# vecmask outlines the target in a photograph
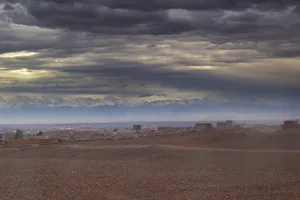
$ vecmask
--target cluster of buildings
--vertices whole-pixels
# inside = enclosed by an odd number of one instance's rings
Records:
[[[243,124],[237,125],[231,120],[228,120],[224,121],[218,121],[214,127],[212,123],[202,122],[204,123],[196,123],[194,127],[176,127],[178,128],[162,126],[161,127],[157,127],[157,132],[160,133],[165,133],[184,132],[207,132],[211,130],[229,130],[235,128],[248,128]],[[299,120],[285,120],[282,125],[282,129],[300,129],[300,125]],[[255,124],[248,127],[260,127],[267,126],[264,124]]]
[[[0,144],[9,144],[13,145],[26,144],[35,144],[55,143],[67,140],[71,141],[80,140],[95,140],[99,139],[103,140],[108,139],[120,139],[137,137],[142,136],[146,136],[167,134],[191,132],[208,132],[212,130],[229,130],[234,129],[238,127],[242,128],[246,128],[249,126],[235,124],[232,120],[228,120],[224,121],[219,121],[214,124],[207,122],[196,123],[194,126],[179,127],[161,126],[149,128],[143,127],[139,124],[136,124],[131,127],[121,128],[92,128],[88,127],[74,128],[68,128],[61,130],[56,130],[52,132],[47,132],[49,136],[30,134],[24,134],[24,137],[20,140],[14,140],[14,134],[6,134],[0,131]],[[300,129],[300,125],[299,120],[286,120],[281,124],[283,130],[290,129]],[[264,124],[257,124],[256,125],[252,125],[248,128],[256,127],[267,126]]]
[[[13,132],[4,133],[0,133],[0,145],[3,147],[2,145],[9,146],[23,146],[44,144],[59,143],[57,142],[61,140],[58,138],[48,136],[38,135],[36,133],[34,134],[30,134],[29,131],[26,133],[21,133],[23,134],[20,138],[16,139],[15,140],[16,132],[18,131],[11,131]]]
[[[234,125],[232,120],[228,120],[226,121],[221,121],[217,122],[216,127],[213,127],[212,123],[196,123],[195,126],[195,131],[198,132],[205,132],[215,128],[215,129],[222,130],[226,129],[230,129],[234,128]]]
[[[215,127],[210,123],[205,122],[201,123],[197,123],[192,127],[175,127],[177,128],[172,127],[160,126],[162,127],[157,127],[157,132],[159,133],[163,133],[182,132],[205,132],[209,131],[213,129],[218,129],[220,130],[225,129],[229,129],[234,128],[234,125],[232,120],[226,120],[228,121],[221,122],[217,122],[216,126]]]

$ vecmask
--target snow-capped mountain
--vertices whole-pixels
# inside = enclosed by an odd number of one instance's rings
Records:
[[[212,97],[198,98],[179,98],[169,99],[158,96],[137,97],[107,96],[103,98],[79,97],[74,98],[66,97],[60,97],[42,96],[38,97],[26,96],[2,97],[0,95],[0,109],[17,108],[60,108],[64,107],[77,108],[86,108],[109,107],[141,107],[139,106],[149,107],[182,106],[184,107],[191,106],[216,107],[230,107],[234,106],[247,107],[250,105],[258,106],[262,106],[281,107],[281,105],[276,106],[276,104],[268,104],[268,101],[258,102],[260,101],[236,101],[216,98]],[[300,107],[298,102],[296,107]]]
[[[200,98],[180,99],[176,99],[172,100],[166,99],[158,100],[158,98],[144,97],[137,98],[133,98],[117,96],[107,96],[103,98],[91,98],[89,97],[85,98],[81,97],[75,98],[51,97],[41,96],[42,97],[19,96],[12,97],[0,97],[0,108],[13,108],[36,107],[46,108],[61,107],[80,107],[84,108],[85,107],[90,108],[94,107],[111,106],[154,106],[177,105],[193,105],[202,104],[205,100]]]

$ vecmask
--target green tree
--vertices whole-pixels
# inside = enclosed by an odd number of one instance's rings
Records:
[[[24,135],[24,133],[20,130],[18,129],[15,134],[14,140],[15,139],[22,139]]]
[[[40,131],[35,135],[38,136],[42,136],[44,134],[42,133],[44,132]]]

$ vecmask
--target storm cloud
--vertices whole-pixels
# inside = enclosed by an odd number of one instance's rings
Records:
[[[139,1],[135,0],[125,1],[117,0],[113,1],[98,1],[94,0],[90,1],[42,1],[29,0],[14,4],[5,4],[4,8],[11,8],[5,9],[8,17],[14,22],[51,28],[60,28],[77,31],[89,32],[103,34],[136,34],[169,35],[190,32],[199,36],[217,36],[221,40],[241,39],[258,40],[281,38],[285,39],[291,34],[295,34],[295,37],[299,32],[299,22],[298,1],[264,1],[254,0],[250,1],[224,0],[217,0],[203,1],[189,0]],[[293,28],[293,33],[286,34]],[[211,37],[210,40],[216,39],[216,37]]]
[[[174,96],[182,96],[212,93],[228,97],[233,96],[240,98],[247,96],[255,98],[266,97],[278,98],[284,96],[293,99],[299,99],[300,72],[299,68],[300,44],[300,22],[299,1],[293,0],[244,0],[125,0],[7,0],[0,4],[0,93],[6,93],[96,95],[149,96],[153,95]]]

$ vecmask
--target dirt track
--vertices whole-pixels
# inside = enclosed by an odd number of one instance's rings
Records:
[[[66,144],[23,149],[0,150],[0,186],[1,200],[38,199],[66,199],[128,200],[176,200],[205,199],[214,200],[227,199],[246,200],[254,199],[267,200],[300,199],[300,155],[297,150],[285,149],[274,150],[270,149],[222,149],[194,147],[173,146],[176,138],[170,138],[165,137],[145,139],[138,141],[112,141],[82,142],[74,144]],[[180,137],[180,141],[187,141],[187,136],[184,140]]]

